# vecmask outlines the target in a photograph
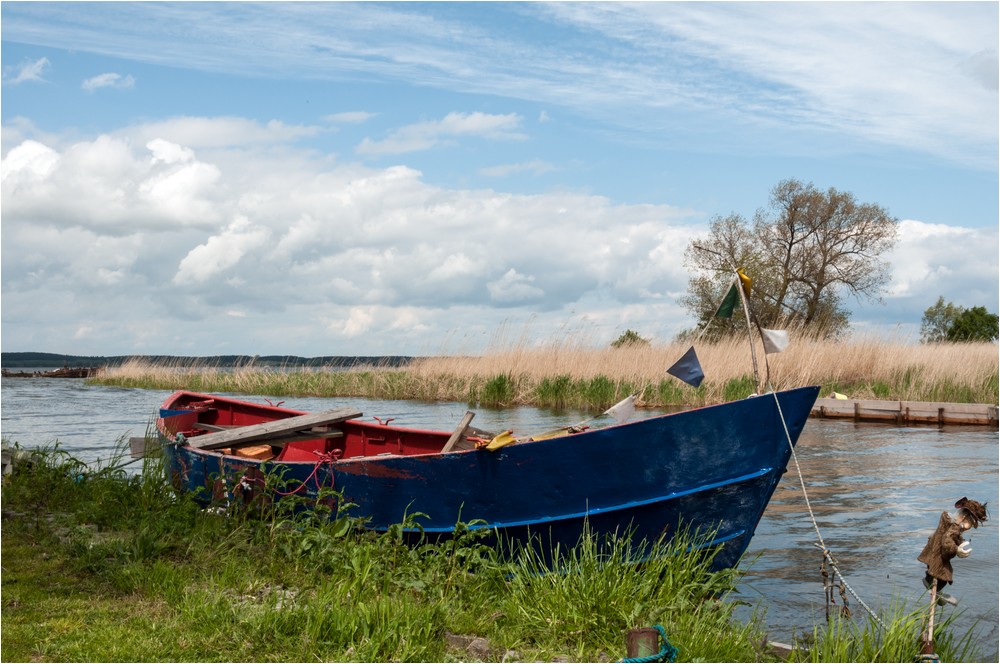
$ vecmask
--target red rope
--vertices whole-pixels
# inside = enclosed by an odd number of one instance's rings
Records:
[[[324,464],[331,464],[330,478],[331,482],[330,486],[331,490],[335,488],[335,477],[332,468],[332,464],[340,459],[343,452],[339,449],[334,449],[331,453],[314,451],[318,458],[310,475],[295,489],[289,492],[283,492],[277,489],[274,491],[283,496],[290,496],[296,494],[305,487],[310,479],[314,479],[317,491],[321,489],[317,475],[319,468]]]

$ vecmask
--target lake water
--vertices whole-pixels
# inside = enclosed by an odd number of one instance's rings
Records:
[[[796,450],[812,508],[825,542],[850,586],[876,612],[898,600],[917,602],[925,593],[921,582],[925,567],[915,559],[944,511],[953,512],[953,503],[964,495],[989,504],[992,513],[985,525],[966,534],[974,550],[968,559],[954,559],[955,583],[946,590],[958,598],[964,625],[976,622],[984,661],[997,661],[1000,572],[998,568],[998,431],[987,427],[945,426],[901,427],[845,421],[812,419],[807,425]],[[0,401],[0,436],[29,448],[59,441],[62,448],[88,463],[109,459],[118,439],[143,435],[168,392],[86,385],[78,379],[3,379]],[[741,598],[766,608],[771,639],[788,642],[794,633],[810,632],[825,616],[821,571],[822,557],[794,464],[790,464],[759,526],[747,555],[758,556],[740,587]],[[466,404],[344,399],[287,398],[284,406],[310,411],[353,405],[367,416],[395,417],[397,425],[452,430],[467,410]],[[543,431],[587,419],[587,413],[522,407],[509,409],[477,408],[474,425],[487,430]],[[857,621],[865,618],[864,610],[850,594],[847,598]],[[264,403],[263,397],[247,397]]]

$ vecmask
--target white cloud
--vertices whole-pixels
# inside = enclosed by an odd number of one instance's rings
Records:
[[[138,192],[141,201],[172,219],[181,220],[185,223],[199,223],[213,215],[213,202],[210,197],[214,194],[213,186],[220,178],[219,168],[209,164],[194,162],[152,174],[139,185]]]
[[[664,2],[658,3],[529,3],[512,5],[513,22],[476,9],[405,3],[311,3],[305,11],[283,3],[263,3],[231,20],[231,4],[102,3],[89,12],[62,11],[55,22],[47,3],[12,3],[4,16],[4,38],[37,45],[77,50],[208,72],[331,82],[372,80],[540,103],[625,129],[648,143],[697,146],[708,136],[724,136],[731,152],[781,143],[786,155],[840,150],[844,140],[872,141],[983,167],[995,168],[997,136],[997,4],[992,2],[948,3],[733,3]],[[417,133],[363,142],[361,151],[397,154],[436,145],[441,136]],[[36,62],[8,80],[37,80],[43,59]],[[537,34],[558,34],[558,39],[538,40]],[[804,133],[812,139],[805,147],[798,141]]]
[[[70,345],[73,326],[94,331],[71,345],[100,355],[134,351],[197,354],[208,352],[289,353],[308,355],[444,352],[447,339],[471,352],[483,347],[503,322],[531,319],[536,336],[554,335],[567,326],[583,325],[598,343],[608,343],[624,325],[661,341],[692,324],[676,298],[686,291],[688,275],[681,259],[689,241],[706,230],[693,212],[666,205],[627,205],[587,193],[560,191],[521,195],[487,189],[456,189],[433,185],[417,170],[404,166],[377,168],[335,162],[286,145],[278,152],[251,135],[233,150],[201,148],[160,135],[139,143],[126,137],[141,133],[128,130],[63,146],[25,142],[11,149],[2,162],[4,335],[7,348],[28,348],[39,334],[50,349]],[[856,317],[859,326],[914,323],[939,294],[968,307],[997,301],[997,231],[905,221],[901,223],[899,248],[892,254],[894,281],[885,307],[862,306]],[[156,331],[142,323],[156,319]]]
[[[59,161],[59,154],[54,150],[36,141],[28,140],[10,150],[2,162],[2,178],[5,183],[8,177],[14,178],[21,177],[36,181],[41,180],[49,176],[56,167]]]
[[[479,169],[480,174],[490,177],[504,177],[519,173],[526,172],[537,175],[555,170],[554,166],[546,161],[540,160],[532,160],[532,161],[510,164],[498,165]]]
[[[1000,252],[997,229],[974,229],[904,220],[899,225],[899,239],[897,247],[890,253],[889,258],[893,266],[888,298],[916,298],[926,301],[930,307],[940,294],[962,306],[996,305],[998,274],[997,257]],[[991,273],[993,278],[989,280],[982,279]]]
[[[267,229],[252,225],[248,219],[240,217],[236,219],[219,234],[211,237],[204,243],[191,250],[182,260],[172,281],[178,285],[185,285],[204,282],[224,271],[235,266],[249,252],[264,245],[268,239],[270,234]]]
[[[103,135],[89,141],[77,142],[59,151],[36,141],[26,141],[9,151],[3,162],[2,192],[4,203],[4,215],[11,218],[32,217],[53,224],[122,230],[139,224],[151,229],[155,224],[210,225],[229,214],[215,205],[225,193],[216,186],[221,176],[218,166],[198,160],[191,149],[159,139],[149,141],[148,152],[135,150],[132,143],[126,139]]]
[[[46,82],[42,75],[44,71],[50,67],[50,62],[45,56],[34,61],[26,61],[14,67],[10,68],[9,73],[5,68],[4,75],[4,82],[13,85],[18,85],[25,82]]]
[[[941,155],[956,161],[995,166],[997,133],[997,5],[967,4],[960,8],[936,3],[641,3],[630,4],[554,3],[543,8],[554,16],[635,48],[639,63],[634,83],[644,84],[651,95],[670,95],[672,105],[679,103],[696,111],[729,107],[734,120],[741,124],[818,129]],[[642,95],[635,86],[630,86],[627,99]],[[962,71],[980,83],[971,86]],[[662,65],[650,65],[658,57]]]
[[[54,145],[61,142],[56,134],[40,129],[31,119],[18,115],[5,120],[0,130],[2,134],[2,145],[5,152],[13,146],[17,146],[29,140],[46,145]]]
[[[391,132],[387,138],[377,141],[366,138],[357,148],[357,152],[364,154],[396,154],[426,150],[455,137],[478,137],[496,140],[523,140],[525,135],[517,131],[522,121],[521,117],[515,113],[507,114],[464,113],[452,112],[439,121],[428,121],[405,126]]]
[[[190,149],[172,142],[158,138],[150,141],[146,144],[147,149],[152,153],[152,163],[174,164],[194,161],[195,156],[193,151]]]
[[[337,326],[340,333],[349,338],[356,337],[369,331],[371,328],[374,317],[372,308],[368,307],[363,308],[359,307],[355,307],[350,310],[348,318]]]
[[[275,120],[262,124],[250,119],[231,117],[176,117],[163,121],[129,127],[122,134],[137,143],[144,144],[156,139],[162,139],[192,148],[219,148],[240,146],[281,144],[315,136],[325,130],[321,126],[291,125]]]
[[[362,111],[354,111],[352,112],[343,112],[325,116],[323,120],[336,124],[357,124],[364,123],[378,114]]]
[[[132,89],[135,85],[135,80],[133,76],[129,75],[123,76],[117,73],[104,73],[84,80],[81,86],[83,90],[90,92],[103,88],[126,89]]]
[[[901,341],[918,341],[922,313],[942,295],[946,300],[965,307],[984,306],[991,312],[996,312],[1000,297],[998,290],[1000,283],[997,262],[1000,245],[997,228],[971,228],[928,223],[914,220],[902,220],[899,225],[899,239],[896,248],[886,256],[890,264],[892,277],[882,304],[863,303],[853,306],[851,326],[856,334],[891,338]]]
[[[957,64],[959,69],[987,90],[996,92],[1000,86],[1000,58],[996,49],[985,49],[974,53]]]
[[[511,268],[500,278],[487,284],[492,300],[499,303],[514,303],[535,300],[544,295],[544,291],[532,285],[536,277],[519,274],[515,269]]]
[[[30,142],[11,150],[4,162],[4,237],[3,250],[5,333],[15,340],[27,306],[41,298],[60,303],[53,293],[76,293],[59,312],[97,327],[107,320],[120,320],[103,342],[125,348],[179,349],[178,342],[169,332],[159,337],[129,320],[131,316],[162,321],[167,331],[179,320],[212,321],[204,328],[223,335],[229,320],[243,323],[237,337],[271,338],[272,316],[292,311],[314,331],[296,331],[298,342],[321,353],[317,331],[327,328],[335,339],[353,340],[355,352],[364,353],[375,343],[391,354],[438,344],[449,331],[465,325],[454,312],[461,309],[476,318],[476,329],[489,330],[517,304],[561,319],[572,315],[567,308],[613,287],[627,271],[631,282],[659,292],[665,273],[646,246],[623,253],[600,251],[623,237],[652,239],[648,228],[668,228],[686,215],[668,206],[622,206],[599,197],[570,193],[519,196],[485,190],[448,190],[426,184],[419,172],[402,166],[383,169],[315,163],[306,151],[275,166],[270,152],[249,150],[211,164],[189,146],[154,138],[142,149],[123,139],[104,136],[59,150]],[[677,262],[682,246],[677,245],[668,264]],[[623,258],[632,264],[627,270],[612,263]],[[310,353],[285,346],[275,351]]]

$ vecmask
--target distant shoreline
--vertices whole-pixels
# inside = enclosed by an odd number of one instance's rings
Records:
[[[4,369],[49,369],[61,367],[87,368],[120,366],[132,360],[177,367],[294,367],[357,367],[362,366],[405,367],[417,358],[410,356],[387,355],[383,356],[328,356],[310,357],[271,355],[267,356],[251,355],[184,356],[154,355],[84,356],[37,352],[3,352],[0,356],[0,366]]]

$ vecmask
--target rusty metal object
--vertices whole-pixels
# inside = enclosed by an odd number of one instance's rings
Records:
[[[628,632],[626,646],[627,658],[631,659],[648,657],[656,654],[660,651],[659,640],[659,632],[654,628],[640,628]]]

